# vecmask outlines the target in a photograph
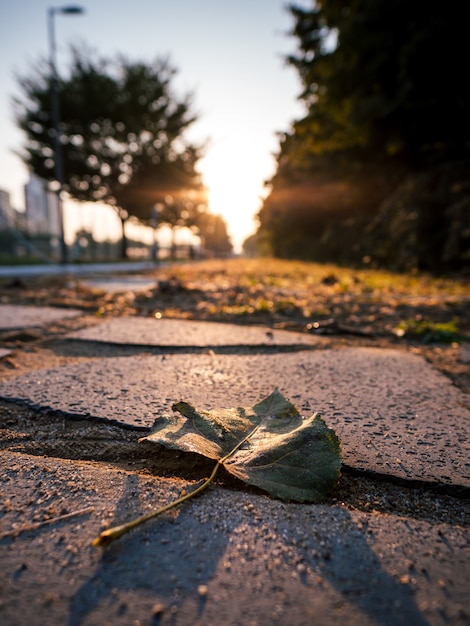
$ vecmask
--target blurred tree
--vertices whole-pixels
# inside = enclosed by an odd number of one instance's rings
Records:
[[[179,227],[186,227],[190,229],[195,233],[199,232],[198,224],[207,211],[207,196],[205,188],[195,191],[185,192],[184,197],[177,193],[165,196],[162,200],[157,202],[154,207],[153,219],[151,223],[155,226],[165,224],[171,228],[172,238],[171,244],[172,254],[175,249],[175,241],[176,229]]]
[[[190,95],[180,98],[173,93],[171,83],[176,72],[166,59],[157,59],[154,63],[132,62],[120,56],[113,60],[98,58],[90,50],[72,48],[72,58],[67,76],[58,80],[61,113],[60,136],[64,165],[64,190],[79,201],[102,201],[114,207],[122,223],[123,239],[123,256],[126,256],[125,222],[130,215],[150,222],[153,205],[171,195],[184,196],[202,191],[203,186],[195,165],[202,154],[202,148],[185,140],[185,131],[198,118],[191,112],[192,102]],[[16,123],[27,134],[21,157],[36,174],[50,181],[54,181],[54,149],[51,128],[51,67],[43,61],[32,68],[27,76],[18,76],[22,96],[14,99]]]
[[[258,234],[254,234],[247,237],[243,242],[242,246],[244,254],[249,257],[255,257],[260,251],[260,245],[258,239]]]
[[[203,212],[198,217],[197,224],[204,251],[216,256],[226,256],[232,253],[233,247],[227,231],[227,226],[225,221],[221,215],[215,215],[208,212]]]
[[[470,49],[464,5],[456,0],[444,6],[436,0],[409,3],[405,0],[322,0],[312,3],[312,10],[290,5],[289,10],[294,19],[292,34],[298,41],[298,51],[287,58],[287,62],[297,69],[302,85],[301,97],[307,110],[305,116],[295,122],[289,132],[281,134],[276,173],[268,183],[270,191],[259,214],[260,226],[258,234],[260,245],[281,256],[301,256],[322,259],[337,252],[338,246],[331,247],[332,233],[350,232],[350,241],[345,237],[340,246],[344,255],[355,261],[368,252],[361,241],[361,225],[365,228],[382,203],[410,173],[429,170],[441,163],[464,159],[470,145],[470,96],[462,72],[462,60],[470,57]]]
[[[460,62],[470,54],[464,6],[457,0],[451,0],[444,10],[442,3],[435,0],[411,3],[406,0],[324,0],[315,3],[312,11],[290,6],[295,22],[293,34],[298,40],[298,53],[287,58],[297,70],[303,85],[302,97],[307,107],[307,116],[298,123],[297,134],[308,133],[309,148],[317,153],[361,147],[390,154],[402,153],[412,159],[421,159],[422,151],[438,147],[454,153],[461,151],[469,137],[470,124],[468,114],[470,96],[463,77]]]

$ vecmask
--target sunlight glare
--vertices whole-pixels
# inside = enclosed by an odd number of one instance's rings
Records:
[[[217,145],[199,162],[204,181],[208,188],[209,209],[212,214],[219,214],[225,219],[235,253],[241,252],[243,241],[256,231],[255,216],[261,206],[261,198],[265,193],[262,184],[272,166],[269,161],[269,157],[264,161],[257,156],[250,159],[246,144],[240,143],[237,150],[233,150],[233,144],[229,146]]]
[[[274,159],[269,154],[265,157],[248,150],[246,141],[220,143],[209,150],[207,155],[201,159],[199,166],[204,182],[208,189],[208,201],[210,213],[220,214],[226,222],[235,253],[241,253],[244,240],[256,231],[256,222],[255,217],[261,206],[261,199],[268,192],[263,187],[263,181],[270,177],[274,164]],[[74,241],[76,230],[84,229],[94,233],[96,240],[100,241],[105,239],[118,240],[121,233],[120,223],[113,209],[99,203],[77,203],[71,199],[65,202],[66,214],[65,223],[67,234],[67,241],[70,245]],[[128,222],[126,229],[130,237],[139,236],[149,244],[153,236],[150,230]],[[167,245],[165,234],[162,230],[158,235],[162,240],[161,245]]]

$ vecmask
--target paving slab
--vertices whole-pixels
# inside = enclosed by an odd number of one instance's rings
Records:
[[[290,626],[395,626],[399,624],[418,626],[465,626],[470,614],[468,583],[470,577],[469,530],[454,522],[436,522],[414,510],[409,516],[360,512],[341,505],[291,505],[260,495],[233,491],[214,484],[205,494],[129,533],[103,551],[90,544],[104,526],[120,524],[170,501],[192,485],[180,480],[137,474],[97,464],[0,452],[0,470],[2,515],[0,519],[0,557],[3,571],[0,593],[0,623],[4,626],[91,626],[96,624],[182,626],[201,624]],[[20,533],[25,525],[49,518],[53,523]],[[59,514],[69,517],[54,521]]]
[[[0,397],[26,402],[35,407],[48,407],[72,416],[94,417],[117,422],[130,427],[149,428],[162,413],[170,412],[173,402],[184,400],[204,409],[237,406],[251,406],[277,388],[306,416],[318,410],[329,425],[336,429],[341,442],[344,463],[353,467],[403,478],[470,487],[470,411],[465,406],[465,396],[421,357],[401,351],[370,348],[348,348],[327,350],[305,350],[296,353],[253,355],[187,354],[142,355],[98,359],[49,370],[35,371],[0,384]]]
[[[12,330],[37,327],[67,319],[74,318],[84,313],[78,309],[65,309],[57,307],[49,307],[47,306],[41,307],[30,305],[14,305],[2,304],[0,307],[0,330]]]
[[[319,339],[308,334],[269,329],[261,326],[249,326],[223,323],[191,321],[172,319],[162,319],[133,317],[107,320],[90,327],[68,334],[65,338],[130,345],[142,345],[168,347],[209,347],[232,346],[263,346],[298,345],[313,346],[319,344]]]

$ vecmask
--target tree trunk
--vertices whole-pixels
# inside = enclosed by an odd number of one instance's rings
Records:
[[[171,226],[171,246],[170,255],[172,260],[176,259],[176,239],[175,226]]]
[[[127,254],[128,244],[125,231],[126,218],[122,217],[120,217],[121,221],[122,234],[121,241],[121,249],[120,258],[123,259],[127,259]]]

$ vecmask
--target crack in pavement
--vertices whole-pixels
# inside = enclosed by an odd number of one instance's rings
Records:
[[[170,450],[160,445],[138,441],[142,435],[142,429],[111,424],[99,418],[74,418],[60,411],[43,408],[36,410],[21,403],[0,400],[0,425],[1,431],[0,448],[15,453],[105,464],[132,472],[163,477],[175,477],[193,482],[207,478],[213,467],[213,461],[196,454],[176,450]],[[466,501],[470,496],[470,489],[465,487],[405,479],[366,470],[360,470],[343,464],[341,480],[324,503],[333,505],[339,502],[346,507],[366,512],[388,513],[425,521],[450,520],[463,526],[470,526],[470,512]],[[216,481],[217,485],[237,491],[262,494],[263,492],[240,481],[221,469]]]

